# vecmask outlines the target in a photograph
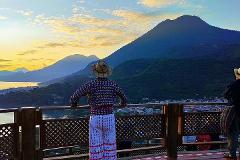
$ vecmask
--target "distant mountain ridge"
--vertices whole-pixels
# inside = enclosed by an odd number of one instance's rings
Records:
[[[173,20],[166,20],[160,23],[155,27],[151,30],[142,36],[131,43],[121,48],[105,59],[113,66],[116,66],[124,61],[142,58],[182,58],[182,53],[185,53],[184,48],[191,47],[189,48],[195,47],[197,48],[207,46],[206,52],[208,48],[213,50],[215,48],[224,44],[240,44],[240,32],[223,29],[212,26],[207,23],[198,17],[194,16],[185,15]],[[210,54],[214,54],[214,50],[211,53],[207,52],[200,55],[196,55],[196,53],[189,53],[184,55],[184,58],[204,56]]]
[[[49,80],[61,77],[66,76],[77,71],[82,69],[88,65],[86,64],[92,63],[90,62],[95,61],[99,59],[97,57],[93,55],[89,56],[85,56],[77,54],[75,54],[67,57],[49,66],[42,69],[28,72],[24,73],[22,72],[18,72],[14,74],[7,76],[0,76],[0,81],[27,81],[38,82],[49,81]]]
[[[226,56],[225,52],[220,50],[223,48],[228,48],[227,45],[236,45],[240,44],[240,31],[236,31],[225,29],[223,29],[210,25],[197,16],[184,15],[179,17],[174,20],[166,20],[160,23],[154,28],[135,40],[119,49],[104,59],[113,67],[115,67],[120,64],[127,61],[132,60],[144,58],[169,58],[167,59],[176,58],[198,58],[208,56],[216,57],[221,56]],[[74,75],[87,75],[90,73],[90,69],[91,63],[85,69],[75,73]]]
[[[170,59],[166,60],[162,59],[142,59],[127,61],[118,66],[113,70],[113,74],[110,78],[118,83],[119,85],[124,91],[128,99],[128,103],[142,103],[144,98],[159,100],[176,99],[176,100],[189,99],[213,98],[217,97],[222,98],[224,90],[229,83],[234,80],[233,68],[240,65],[240,58],[224,60],[225,59],[203,58],[198,59],[192,58],[187,59]],[[16,106],[53,105],[69,105],[69,98],[78,87],[92,79],[86,76],[76,75],[62,81],[62,83],[57,83],[44,87],[39,88],[26,92],[16,92],[0,96],[0,104],[4,105],[4,107],[18,105]],[[82,97],[80,103],[80,105],[85,104]],[[240,52],[240,46],[239,48],[239,54]]]
[[[18,68],[13,71],[16,72],[21,72],[25,73],[29,71],[29,70],[24,67],[20,68]]]
[[[21,73],[19,72],[24,73],[28,72],[29,71],[25,68],[18,68],[13,71],[8,71],[6,70],[0,71],[0,76],[7,76],[12,75],[17,73]]]

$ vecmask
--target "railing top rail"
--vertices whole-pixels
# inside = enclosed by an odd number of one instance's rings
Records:
[[[38,107],[39,109],[44,110],[51,110],[66,109],[88,109],[89,107],[89,105],[81,105],[83,106],[78,106],[75,108],[73,108],[69,106],[42,106]],[[139,106],[150,107],[162,106],[165,104],[161,103],[143,103],[141,104],[128,104],[127,107],[139,107],[137,106],[141,107]],[[117,105],[114,106],[117,108],[122,108],[121,106]]]
[[[84,105],[82,106],[78,106],[74,108],[73,108],[70,106],[43,106],[37,107],[38,109],[43,110],[51,110],[66,109],[86,109],[90,106],[88,105]]]
[[[190,105],[188,106],[195,105],[226,105],[229,103],[225,102],[191,102],[187,103],[181,103],[179,104],[186,105]]]
[[[184,103],[178,102],[171,102],[169,103],[146,103],[132,104],[128,104],[127,107],[142,107],[140,106],[149,107],[156,107],[170,105],[178,104],[186,106],[204,105],[227,105],[227,103],[225,102],[188,102]],[[89,105],[84,105],[80,106],[75,107],[77,108],[72,108],[69,106],[43,106],[35,107],[42,110],[50,110],[67,109],[88,109],[89,107]],[[19,108],[8,108],[4,109],[0,109],[0,113],[14,112],[19,110]],[[122,108],[121,106],[115,105],[116,108]],[[20,109],[23,109],[28,107],[24,107]],[[34,108],[33,106],[32,108]]]
[[[139,104],[141,103],[137,104],[128,104],[128,106],[139,106],[143,105],[154,106],[158,105],[157,106],[161,105],[159,106],[168,105],[178,104],[185,105],[225,105],[229,103],[226,102],[171,102],[167,103],[145,103]]]

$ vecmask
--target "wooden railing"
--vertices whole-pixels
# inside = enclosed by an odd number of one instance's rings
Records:
[[[49,106],[45,107],[26,107],[19,109],[12,109],[0,110],[0,113],[13,113],[14,117],[14,123],[0,124],[0,159],[7,159],[32,160],[43,159],[47,160],[54,159],[88,159],[88,123],[89,117],[88,110],[88,106],[80,106],[75,109],[65,106]],[[154,103],[150,104],[130,104],[127,108],[133,108],[140,107],[158,109],[154,114],[142,115],[120,115],[116,114],[117,143],[120,144],[125,141],[130,142],[132,148],[122,148],[118,150],[118,156],[130,156],[139,154],[162,153],[166,153],[168,157],[173,159],[177,157],[177,152],[181,146],[211,144],[215,143],[219,144],[226,143],[221,141],[188,143],[183,143],[182,136],[211,134],[220,135],[220,128],[219,123],[221,110],[216,111],[198,112],[185,112],[183,111],[192,106],[193,110],[197,106],[225,106],[227,103],[177,103],[163,104]],[[154,140],[159,142],[155,144],[144,144],[131,143],[138,141],[149,141]],[[45,116],[49,114],[53,114],[59,117],[51,118]],[[79,112],[79,116],[75,114]],[[61,116],[69,116],[63,118]]]

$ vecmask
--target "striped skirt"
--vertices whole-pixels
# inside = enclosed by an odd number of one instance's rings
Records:
[[[116,146],[116,135],[115,122],[115,118],[114,114],[108,114],[106,115],[92,115],[90,116],[89,125],[89,154],[90,160],[115,160],[117,159]]]

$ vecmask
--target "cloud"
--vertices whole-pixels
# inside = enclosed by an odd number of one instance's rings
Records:
[[[139,0],[138,3],[147,7],[156,8],[164,7],[166,6],[178,4],[182,4],[185,3],[185,0]]]
[[[11,67],[13,65],[1,65],[0,63],[0,67],[3,68],[7,67]]]
[[[0,20],[6,20],[7,18],[8,17],[2,16],[0,14]]]
[[[3,11],[7,10],[10,10],[10,8],[2,7],[0,7],[0,10],[5,10]]]
[[[119,20],[122,20],[123,24],[122,26],[123,30],[127,30],[127,31],[135,34],[139,36],[144,33],[146,32],[154,26],[166,19],[174,19],[180,16],[182,14],[176,13],[178,14],[172,13],[162,13],[158,11],[145,13],[141,12],[132,11],[128,10],[114,10],[112,14],[122,19]]]
[[[33,13],[33,11],[27,10],[29,11],[23,10],[16,10],[16,13],[18,13],[24,16],[31,16]]]
[[[162,13],[161,11],[147,12],[143,12],[128,10],[123,10],[95,9],[86,11],[83,7],[74,4],[72,7],[72,15],[68,17],[64,16],[47,16],[43,14],[34,17],[33,22],[38,25],[42,25],[43,27],[48,28],[54,36],[58,36],[56,41],[52,40],[48,42],[49,41],[43,41],[35,45],[34,48],[41,49],[41,53],[43,49],[51,49],[51,53],[55,52],[54,48],[60,47],[64,50],[71,50],[79,52],[88,53],[99,53],[106,52],[105,55],[106,56],[122,46],[134,40],[152,28],[160,22],[166,19],[172,19],[177,17],[182,14],[170,13]],[[89,12],[93,13],[95,12],[99,13],[100,12],[109,15],[104,18],[103,17],[94,16]]]
[[[53,61],[55,59],[43,58],[33,58],[29,60],[36,61]]]
[[[137,21],[136,20],[138,21],[140,19],[145,19],[151,17],[149,16],[148,16],[144,13],[131,11],[129,10],[115,10],[113,11],[113,15],[114,15],[118,17],[121,17],[128,20],[133,20]]]
[[[69,39],[66,39],[61,42],[45,44],[39,47],[40,48],[55,47],[74,47],[89,48],[94,46],[95,45],[100,46],[101,44],[105,47],[108,43],[108,41],[114,42],[115,45],[118,42],[114,39],[123,39],[120,37],[126,37],[126,31],[124,31],[121,27],[117,27],[124,25],[122,22],[116,19],[103,19],[95,17],[83,15],[73,16],[68,18],[56,17],[49,17],[47,18],[42,15],[37,17],[37,21],[44,24],[48,26],[53,30],[51,31],[67,34]],[[101,40],[97,38],[102,36]],[[74,39],[72,40],[68,40],[70,39]],[[131,34],[128,35],[131,36]],[[119,40],[118,43],[119,45]]]
[[[159,22],[158,17],[162,17],[163,15],[165,16],[164,14],[158,13],[146,13],[133,11],[127,10],[115,10],[112,12],[114,16],[120,17],[124,19],[125,20],[124,24],[128,23],[129,24],[133,23],[137,23],[141,22],[140,27],[142,24],[143,23],[149,23],[149,21],[155,21]]]
[[[34,12],[33,11],[28,9],[29,10],[17,10],[19,9],[15,10],[17,9],[7,8],[0,8],[0,12],[1,10],[7,12],[5,11],[10,12],[18,14],[25,16],[32,16]]]
[[[66,46],[66,44],[64,43],[62,43],[50,42],[46,44],[43,46],[47,48],[62,47]]]
[[[16,54],[22,56],[23,55],[27,55],[36,54],[37,52],[38,51],[34,49],[32,50],[28,50],[18,54]]]
[[[77,3],[81,3],[81,4],[86,2],[84,1],[86,0],[78,0]]]
[[[77,5],[73,5],[72,12],[75,14],[79,12],[79,9]]]
[[[105,9],[107,8],[103,9],[93,9],[94,12],[99,12],[109,14],[113,13],[112,12],[112,10],[110,9]]]
[[[11,60],[4,59],[0,59],[0,62],[10,62]]]
[[[147,24],[151,25],[153,21],[154,22],[159,22],[165,18],[175,18],[181,14],[177,14],[147,13],[139,12],[127,10],[115,10],[110,13],[115,17],[106,19],[87,15],[76,14],[71,17],[66,18],[60,17],[45,17],[44,15],[40,15],[36,16],[35,22],[44,24],[49,26],[53,31],[58,32],[69,34],[73,36],[99,36],[99,34],[110,34],[107,36],[116,35],[128,35],[128,31],[127,27],[131,27],[131,23],[139,26],[133,30],[137,33],[141,32],[142,33],[147,30],[146,25]]]
[[[58,42],[40,42],[42,43],[35,46],[33,47],[37,49],[35,49],[27,50],[21,53],[17,54],[17,55],[21,56],[26,55],[32,55],[38,53],[40,50],[50,48],[63,47],[67,46],[67,44]]]

